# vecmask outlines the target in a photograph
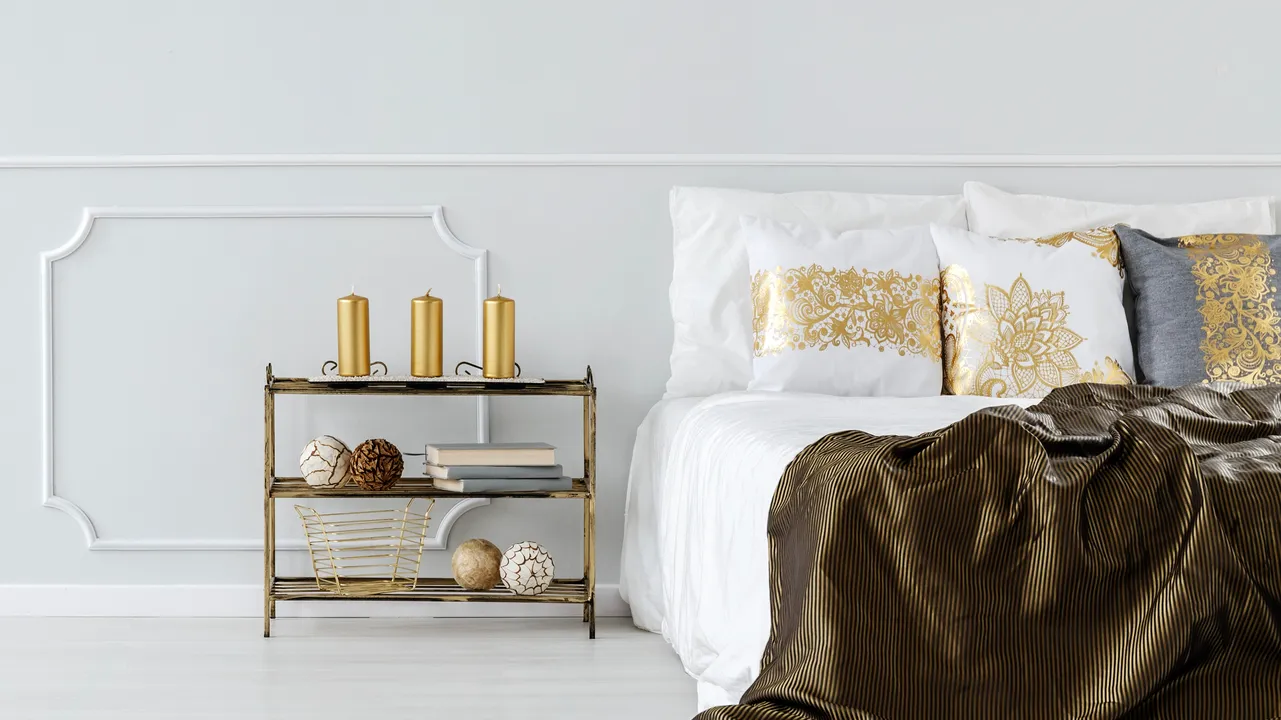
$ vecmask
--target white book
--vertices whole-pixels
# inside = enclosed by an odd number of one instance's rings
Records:
[[[434,479],[433,483],[436,488],[453,492],[500,492],[523,491],[564,491],[572,489],[572,479],[567,477],[545,479],[519,478],[484,478]]]
[[[467,465],[439,466],[425,463],[424,472],[427,477],[446,479],[481,478],[498,478],[513,479],[522,478],[555,479],[561,477],[564,473],[562,465],[538,466],[509,466]]]
[[[438,466],[551,466],[556,464],[555,455],[555,447],[546,443],[455,443],[451,444],[428,444],[425,448],[426,463]]]

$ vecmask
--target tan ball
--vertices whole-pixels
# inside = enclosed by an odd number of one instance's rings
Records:
[[[480,591],[489,590],[497,584],[500,578],[499,566],[502,559],[502,551],[492,543],[484,539],[469,539],[460,545],[455,551],[452,558],[452,570],[455,581],[463,588]]]
[[[353,450],[350,465],[351,477],[360,488],[366,490],[383,490],[391,488],[400,478],[404,468],[403,457],[395,445],[384,439],[371,439],[363,442]]]

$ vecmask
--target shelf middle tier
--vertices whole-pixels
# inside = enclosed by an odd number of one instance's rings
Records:
[[[419,497],[442,498],[585,498],[590,496],[590,490],[584,478],[574,478],[570,490],[489,491],[485,492],[453,492],[436,488],[428,478],[403,478],[389,490],[365,490],[353,485],[340,488],[319,488],[308,485],[301,477],[276,477],[271,485],[270,496],[274,498],[374,498],[378,497],[401,498]]]

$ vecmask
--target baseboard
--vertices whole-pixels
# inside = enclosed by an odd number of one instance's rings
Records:
[[[254,585],[0,585],[0,616],[61,617],[260,617],[262,613],[262,587]],[[485,603],[325,601],[321,602],[287,602],[276,605],[280,617],[571,617],[581,615],[581,606],[555,603]],[[618,585],[597,585],[597,617],[630,617],[630,610],[621,597]]]

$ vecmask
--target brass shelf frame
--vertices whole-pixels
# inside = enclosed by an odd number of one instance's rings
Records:
[[[595,556],[596,390],[590,365],[583,380],[549,380],[542,383],[516,384],[486,384],[482,381],[452,384],[373,380],[368,383],[314,383],[304,378],[276,378],[267,364],[264,397],[264,637],[270,637],[277,601],[371,600],[454,602],[514,602],[583,604],[583,622],[588,624],[589,638],[595,639]],[[460,493],[439,490],[422,478],[404,478],[387,491],[368,491],[356,487],[334,488],[312,488],[300,477],[278,477],[275,473],[275,400],[278,395],[570,396],[583,398],[583,439],[584,477],[574,479],[569,491],[515,491]],[[479,592],[462,589],[450,578],[420,577],[412,590],[359,597],[340,595],[319,589],[314,577],[280,577],[276,575],[276,500],[287,498],[367,498],[372,497],[579,499],[583,505],[583,578],[555,579],[546,592],[536,596],[520,596],[501,590]]]

